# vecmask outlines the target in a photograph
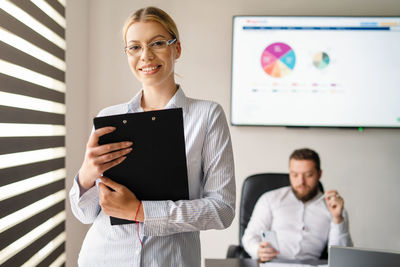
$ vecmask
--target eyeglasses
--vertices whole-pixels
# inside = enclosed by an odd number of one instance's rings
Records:
[[[177,41],[177,40],[175,37],[174,39],[168,40],[157,40],[150,43],[146,45],[151,52],[161,51]],[[142,45],[138,44],[136,44],[129,46],[125,47],[125,53],[131,56],[139,56],[143,52],[144,48]]]

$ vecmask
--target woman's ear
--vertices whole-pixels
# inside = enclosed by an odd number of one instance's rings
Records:
[[[181,45],[180,41],[177,41],[176,46],[175,44],[176,49],[175,60],[179,58],[181,54]]]

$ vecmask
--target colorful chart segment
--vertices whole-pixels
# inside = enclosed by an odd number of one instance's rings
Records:
[[[290,74],[293,69],[295,65],[295,61],[296,59],[295,54],[291,47],[284,43],[278,42],[270,45],[266,47],[261,56],[261,63],[262,67],[267,74],[273,77],[279,78]]]
[[[319,69],[323,69],[327,67],[329,65],[330,59],[327,53],[323,52],[319,52],[314,56],[313,61],[313,63],[315,67]]]

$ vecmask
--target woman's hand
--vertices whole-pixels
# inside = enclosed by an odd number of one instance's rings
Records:
[[[126,187],[122,185],[117,183],[110,179],[102,176],[99,186],[99,202],[102,209],[105,214],[115,217],[128,220],[134,220],[136,216],[136,221],[143,222],[144,220],[144,213],[139,201],[134,194]],[[139,211],[136,210],[140,207]]]
[[[130,148],[133,142],[122,142],[103,145],[99,146],[98,143],[99,137],[112,132],[116,129],[113,127],[104,127],[96,130],[92,133],[88,141],[86,149],[85,158],[83,163],[79,171],[79,183],[82,188],[86,190],[94,186],[96,179],[102,176],[105,171],[121,163],[126,158],[125,155],[131,152],[132,148]]]

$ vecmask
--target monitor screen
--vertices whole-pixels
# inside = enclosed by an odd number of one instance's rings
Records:
[[[400,127],[400,17],[322,17],[300,16],[233,16],[232,70],[231,95],[231,125],[345,127]]]

